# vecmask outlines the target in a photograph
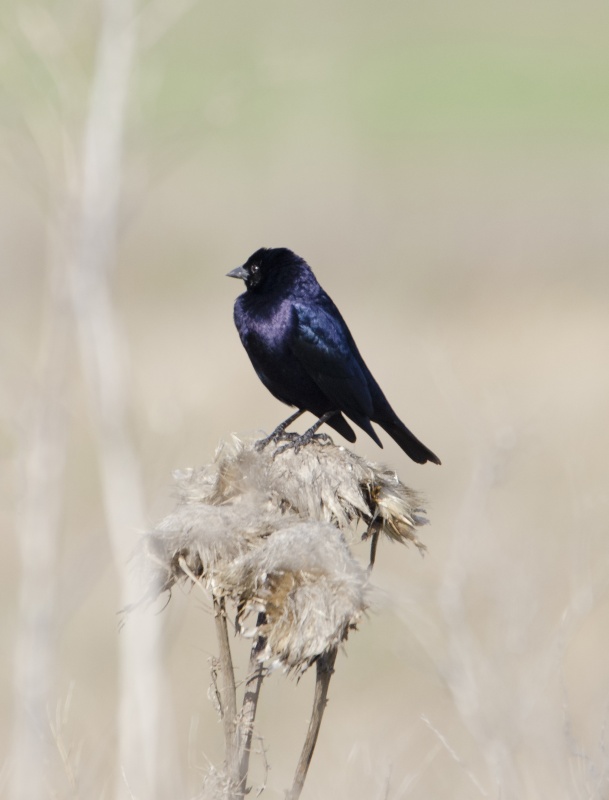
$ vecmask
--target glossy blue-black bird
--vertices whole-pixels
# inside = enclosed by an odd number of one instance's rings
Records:
[[[318,416],[318,422],[301,437],[294,440],[297,446],[306,442],[324,421],[352,443],[357,439],[345,416],[364,430],[382,448],[381,442],[370,422],[378,423],[416,463],[440,462],[439,458],[412,434],[395,413],[365,363],[344,320],[334,303],[320,285],[306,262],[287,248],[262,248],[249,257],[244,265],[231,271],[228,276],[245,280],[246,291],[237,298],[234,309],[234,320],[243,345],[261,381],[276,398],[298,410],[267,439],[277,441],[287,426],[306,410]]]

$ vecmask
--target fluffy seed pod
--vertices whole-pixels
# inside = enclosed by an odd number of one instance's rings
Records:
[[[276,532],[228,566],[222,580],[237,602],[239,623],[243,625],[250,612],[264,612],[263,622],[253,631],[266,639],[262,657],[281,664],[289,670],[303,671],[319,656],[336,648],[356,626],[366,608],[365,590],[368,577],[351,554],[343,535],[337,528],[327,523],[306,522],[295,524]]]
[[[325,440],[315,439],[297,452],[291,449],[275,455],[273,446],[258,451],[254,443],[234,437],[220,446],[213,464],[175,474],[178,500],[176,507],[153,531],[142,538],[135,559],[144,579],[143,599],[151,600],[180,581],[201,580],[216,597],[230,597],[236,604],[239,623],[246,629],[253,611],[265,614],[253,632],[264,637],[263,657],[300,673],[318,657],[336,648],[355,626],[366,609],[366,575],[350,552],[346,536],[352,534],[359,520],[365,524],[364,537],[373,535],[373,551],[381,533],[398,542],[411,541],[422,548],[415,531],[425,521],[418,496],[400,482],[395,474]]]

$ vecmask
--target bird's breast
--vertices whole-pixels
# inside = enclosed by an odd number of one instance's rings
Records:
[[[235,320],[242,340],[245,347],[254,351],[262,351],[268,355],[280,355],[285,352],[290,331],[293,324],[293,316],[291,308],[287,303],[279,306],[266,306],[262,304],[258,304],[253,308],[246,306],[235,310]]]

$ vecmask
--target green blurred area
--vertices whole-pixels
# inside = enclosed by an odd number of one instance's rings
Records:
[[[608,131],[609,56],[606,47],[609,13],[604,4],[563,2],[501,5],[475,2],[437,3],[328,3],[195,4],[181,15],[165,3],[144,3],[140,19],[144,48],[138,60],[129,131],[131,144],[154,146],[180,134],[196,136],[198,147],[220,138],[224,148],[249,153],[267,153],[302,125],[304,138],[314,131],[337,131],[366,151],[400,158],[405,143],[440,142],[451,147],[501,145],[519,148],[541,143],[574,146],[603,143]],[[4,6],[3,113],[11,117],[45,105],[77,123],[84,111],[88,77],[93,62],[97,13],[95,3],[21,3]]]
[[[599,5],[593,19],[589,8],[563,3],[548,4],[544,14],[528,3],[503,7],[479,3],[425,4],[384,2],[371,6],[359,4],[307,4],[301,7],[267,4],[232,9],[200,7],[189,18],[188,26],[163,40],[144,60],[141,113],[154,129],[205,121],[214,105],[224,134],[265,150],[290,130],[295,118],[307,128],[343,126],[363,148],[401,150],[405,139],[449,139],[471,136],[474,143],[511,141],[512,136],[562,142],[583,136],[597,142],[607,134],[608,55],[605,35],[609,21],[607,9]]]

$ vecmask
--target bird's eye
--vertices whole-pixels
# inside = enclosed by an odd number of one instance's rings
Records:
[[[251,265],[250,270],[251,274],[255,274],[258,273],[259,269],[259,265],[254,263],[254,264]]]

